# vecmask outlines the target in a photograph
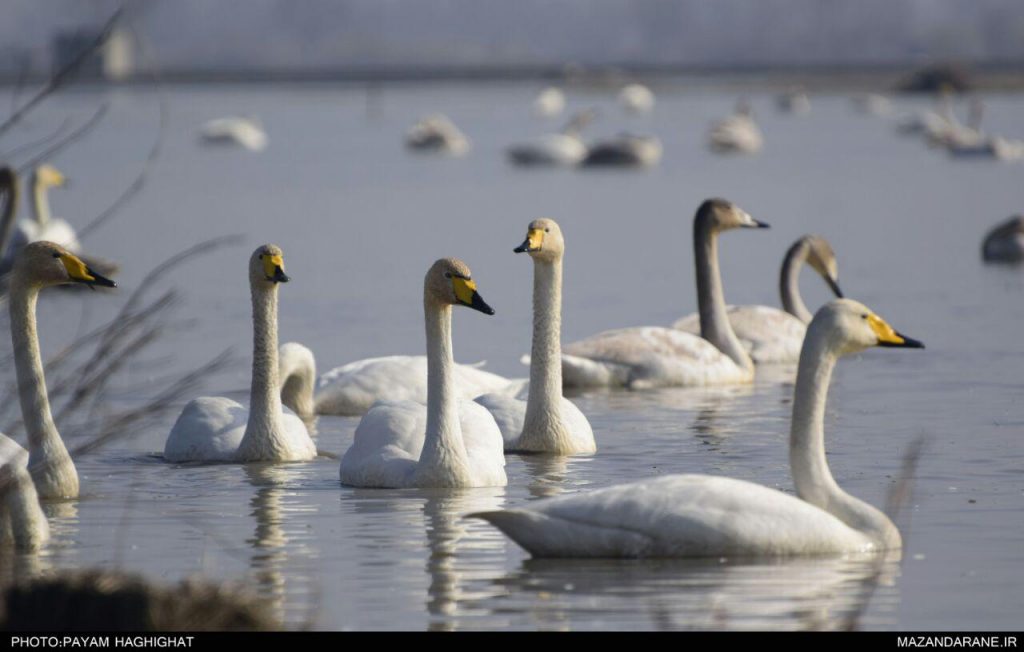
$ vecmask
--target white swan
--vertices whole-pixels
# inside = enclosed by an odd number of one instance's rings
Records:
[[[805,306],[799,291],[799,271],[805,262],[820,274],[836,296],[843,298],[838,283],[837,265],[833,249],[823,237],[807,234],[795,242],[788,250],[783,262],[780,277],[780,289],[784,310],[758,305],[728,306],[727,310],[730,323],[734,332],[755,363],[794,363],[798,361],[807,323],[811,322],[812,316]],[[700,334],[700,313],[694,313],[676,321],[672,327],[691,333]]]
[[[803,115],[810,112],[811,106],[809,98],[805,90],[801,87],[792,87],[776,97],[777,106],[780,111],[797,115]]]
[[[1005,262],[1018,263],[1024,261],[1024,215],[1016,215],[1001,223],[988,232],[983,242],[982,249],[982,256],[985,261],[994,262]]]
[[[587,155],[588,149],[580,137],[581,131],[594,118],[594,110],[579,111],[559,133],[548,134],[527,142],[509,147],[506,152],[511,163],[522,166],[559,165],[570,166],[578,164]]]
[[[28,469],[28,452],[13,440],[0,433],[0,551],[12,547],[21,550],[36,550],[43,546],[49,538],[49,524],[40,505],[38,495]]]
[[[28,243],[43,240],[53,242],[76,254],[80,253],[81,247],[74,230],[69,223],[62,219],[52,217],[48,197],[48,189],[64,187],[68,182],[61,172],[51,165],[44,164],[37,167],[30,178],[32,219],[20,221],[12,237],[8,255],[13,255]]]
[[[618,100],[625,110],[632,113],[647,113],[654,109],[655,97],[652,91],[648,87],[641,84],[633,83],[625,86],[621,89],[618,95]]]
[[[694,242],[698,297],[702,336],[663,327],[636,327],[607,331],[567,345],[563,351],[563,379],[566,386],[595,386],[622,385],[634,388],[665,386],[707,385],[752,382],[755,366],[729,325],[718,266],[717,240],[719,232],[734,228],[765,228],[769,225],[753,220],[744,210],[723,199],[708,199],[700,205],[694,219]]]
[[[628,134],[624,134],[609,140],[597,142],[589,147],[586,155],[580,163],[585,167],[602,167],[606,166],[627,167],[648,167],[656,165],[661,159],[663,149],[660,140],[652,136],[643,136]]]
[[[251,151],[261,151],[268,146],[268,138],[266,133],[258,119],[235,116],[230,116],[211,120],[203,124],[200,130],[200,136],[203,141],[210,144],[232,144],[239,145]]]
[[[476,487],[503,486],[507,485],[501,434],[493,418],[485,408],[471,401],[460,400],[453,383],[452,366],[451,313],[453,305],[464,305],[489,315],[494,313],[477,292],[468,267],[459,260],[448,258],[435,261],[424,280],[424,306],[427,342],[428,376],[428,400],[426,406],[412,401],[383,401],[376,404],[363,418],[355,431],[354,442],[343,457],[340,466],[340,483],[351,486],[386,488],[421,487]]]
[[[748,153],[759,152],[763,145],[763,137],[760,129],[753,118],[751,107],[746,100],[740,100],[737,105],[734,114],[713,124],[709,133],[709,146],[713,151],[727,153],[733,152]]]
[[[411,149],[417,150],[443,153],[459,157],[469,151],[471,145],[469,140],[447,116],[436,114],[423,119],[413,125],[406,134],[406,146]]]
[[[566,104],[565,94],[558,87],[547,87],[540,92],[534,100],[532,105],[534,114],[541,117],[553,117],[559,115],[564,111]]]
[[[77,472],[52,418],[45,382],[36,324],[36,307],[39,291],[45,287],[70,283],[80,283],[93,286],[116,287],[115,283],[92,270],[82,260],[56,243],[40,241],[25,245],[16,259],[11,274],[9,289],[9,303],[11,330],[19,397],[29,444],[28,465],[39,495],[43,500],[79,497],[79,481]]]
[[[285,273],[281,249],[275,245],[267,244],[256,249],[248,263],[252,303],[254,335],[254,348],[249,410],[232,399],[220,397],[201,397],[188,402],[174,425],[165,444],[164,458],[171,462],[215,462],[300,461],[314,459],[318,452],[303,422],[295,415],[283,413],[279,394],[277,317],[278,284],[290,280]]]
[[[800,359],[794,399],[790,443],[790,466],[798,498],[755,483],[730,478],[691,474],[661,477],[569,496],[532,502],[522,508],[473,514],[492,523],[535,557],[630,557],[763,556],[842,554],[901,548],[900,531],[880,510],[844,492],[832,478],[825,456],[824,433],[825,403],[831,374],[838,358],[875,345],[924,348],[920,342],[904,337],[859,302],[839,298],[823,307],[810,324]]]
[[[505,395],[484,395],[475,400],[488,409],[494,417],[502,433],[505,450],[511,452],[550,453],[564,455],[592,453],[597,450],[590,424],[581,411],[570,401],[562,396],[561,344],[560,339],[561,317],[562,261],[564,250],[564,240],[559,225],[552,219],[539,219],[530,223],[526,240],[515,249],[516,253],[527,252],[534,261],[533,330],[529,392],[527,402]]]

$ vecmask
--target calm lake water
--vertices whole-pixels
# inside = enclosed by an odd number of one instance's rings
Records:
[[[956,160],[894,131],[893,120],[857,114],[845,95],[815,96],[809,116],[780,115],[769,94],[750,95],[765,137],[765,150],[752,157],[717,157],[703,146],[708,124],[731,111],[736,95],[700,87],[661,92],[652,116],[627,117],[602,93],[570,94],[571,107],[600,106],[592,137],[629,130],[657,134],[666,148],[661,166],[645,171],[519,170],[505,163],[503,147],[560,126],[528,114],[535,85],[439,85],[377,88],[310,86],[169,87],[161,90],[69,91],[56,95],[0,147],[0,152],[51,132],[68,116],[83,120],[105,101],[111,106],[101,126],[53,160],[74,182],[50,196],[55,213],[80,226],[106,208],[137,174],[158,131],[161,102],[168,120],[162,149],[141,195],[84,242],[89,252],[121,262],[119,294],[52,293],[39,304],[44,357],[115,313],[151,267],[202,239],[240,233],[245,241],[159,274],[149,292],[176,287],[181,299],[165,337],[113,384],[118,407],[138,404],[150,382],[196,368],[230,346],[239,363],[208,378],[203,393],[246,397],[251,337],[246,260],[261,242],[280,244],[292,282],[281,287],[280,338],[304,342],[316,353],[321,371],[363,356],[423,352],[422,277],[435,258],[457,255],[468,263],[495,316],[455,311],[455,356],[512,377],[528,374],[517,359],[530,348],[532,264],[514,253],[531,218],[555,217],[566,235],[564,338],[567,342],[613,326],[665,325],[696,308],[690,232],[694,209],[706,196],[726,196],[772,227],[769,231],[726,233],[720,243],[727,300],[777,305],[777,270],[788,244],[806,232],[824,234],[837,251],[843,290],[928,346],[925,351],[875,350],[842,361],[833,382],[825,427],[832,471],[847,491],[881,507],[912,441],[925,438],[910,502],[898,520],[906,542],[901,560],[856,560],[584,562],[534,561],[495,530],[461,515],[668,473],[695,472],[739,477],[792,492],[787,453],[792,380],[784,371],[742,388],[589,393],[574,398],[594,426],[598,455],[565,459],[507,457],[508,488],[465,491],[365,490],[340,487],[336,460],[284,465],[174,467],[158,457],[177,410],[161,424],[77,459],[83,497],[57,511],[52,542],[41,555],[14,558],[4,575],[23,575],[67,568],[117,567],[171,582],[195,574],[249,584],[271,600],[289,626],[323,629],[927,629],[1020,629],[1024,608],[1024,358],[1024,271],[981,264],[980,239],[991,225],[1022,209],[1024,165]],[[474,141],[471,154],[458,160],[410,154],[401,147],[405,128],[435,110],[447,113]],[[200,146],[196,131],[205,120],[231,114],[258,114],[271,140],[263,153]],[[987,95],[985,125],[994,133],[1024,138],[1024,95]],[[358,418],[320,418],[318,447],[340,454],[349,446]],[[802,287],[812,308],[828,298],[824,284],[807,272]],[[898,113],[928,107],[924,99],[897,101]]]

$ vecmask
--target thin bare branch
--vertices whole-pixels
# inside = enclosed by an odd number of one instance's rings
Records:
[[[19,174],[26,174],[42,162],[52,157],[68,146],[81,139],[94,129],[109,109],[109,102],[104,102],[88,121],[68,135],[27,161],[18,168]]]

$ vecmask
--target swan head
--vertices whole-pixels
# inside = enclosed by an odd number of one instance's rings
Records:
[[[824,338],[829,342],[830,347],[842,355],[855,353],[874,346],[910,348],[925,348],[923,343],[903,335],[895,330],[884,320],[863,304],[849,299],[837,299],[828,303],[819,310],[808,327],[807,339]]]
[[[803,246],[806,252],[806,263],[822,277],[836,296],[843,299],[843,295],[838,284],[838,267],[834,252],[828,241],[824,237],[813,235],[806,235],[798,241],[798,245]]]
[[[514,249],[515,253],[527,253],[535,260],[546,262],[555,262],[561,259],[564,252],[564,241],[559,225],[553,220],[549,218],[541,218],[531,222],[528,227],[527,237],[522,244]]]
[[[68,181],[66,177],[56,168],[49,164],[41,164],[35,170],[35,179],[37,184],[45,188],[60,187],[67,185]]]
[[[699,229],[707,228],[716,231],[721,231],[736,228],[769,228],[768,224],[754,219],[745,211],[730,201],[719,198],[712,198],[704,201],[698,208],[695,218],[695,226]]]
[[[12,272],[25,280],[31,285],[42,287],[65,284],[78,283],[91,286],[116,287],[116,283],[94,271],[74,254],[56,243],[45,241],[36,241],[25,246],[18,255]]]
[[[249,267],[251,283],[255,286],[273,287],[280,283],[291,281],[290,277],[285,273],[282,250],[275,244],[266,244],[257,248],[252,254]]]
[[[492,316],[496,312],[484,301],[477,291],[475,282],[472,277],[469,267],[462,261],[454,258],[443,258],[436,261],[427,272],[424,284],[424,290],[425,298],[441,305],[462,305]]]

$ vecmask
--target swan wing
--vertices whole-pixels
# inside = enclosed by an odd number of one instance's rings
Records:
[[[472,478],[472,487],[507,486],[507,477],[505,472],[504,443],[503,436],[492,414],[483,406],[471,400],[461,400],[459,407],[460,423]]]
[[[745,481],[704,475],[676,475],[606,488],[592,492],[533,502],[522,508],[473,514],[492,523],[535,557],[627,557],[768,556],[851,552],[871,550],[871,541],[826,512],[782,492]]]
[[[727,313],[734,333],[755,362],[759,364],[772,363],[793,363],[798,362],[806,327],[800,320],[782,310],[767,306],[753,305],[727,306]],[[676,321],[673,325],[675,329],[699,335],[700,331],[699,313],[693,313]]]
[[[475,402],[481,405],[490,413],[500,432],[506,448],[518,441],[524,427],[527,402],[510,395],[489,393],[476,397]]]
[[[425,437],[427,413],[425,405],[412,401],[379,401],[363,417],[356,429],[352,446],[345,452],[340,465],[340,478],[343,485],[364,487],[404,487],[408,485],[422,450]]]
[[[165,445],[164,458],[171,462],[191,462],[195,461],[216,462],[232,461],[243,437],[248,420],[249,410],[233,400],[222,397],[201,397],[188,402],[172,428]]]

